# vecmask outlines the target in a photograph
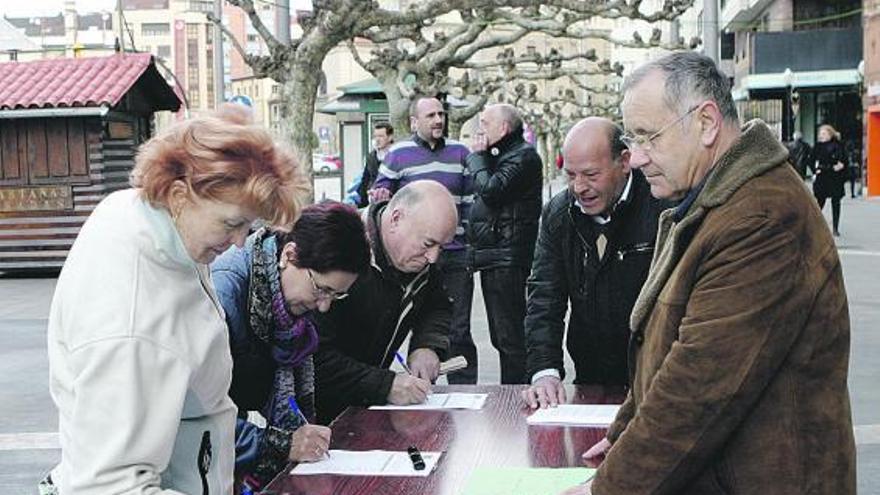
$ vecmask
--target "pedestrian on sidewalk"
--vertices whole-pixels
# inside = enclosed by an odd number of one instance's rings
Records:
[[[795,131],[791,142],[787,143],[786,146],[789,152],[789,160],[802,179],[806,179],[808,169],[815,174],[815,159],[812,147],[803,140],[803,134],[799,131]]]
[[[501,384],[516,384],[527,383],[524,320],[526,312],[526,281],[531,267],[542,203],[542,161],[534,147],[523,139],[523,120],[518,110],[510,104],[496,104],[485,107],[479,118],[480,128],[473,152],[468,156],[467,161],[473,184],[474,199],[468,229],[468,244],[473,255],[474,271],[479,270],[483,297],[485,304],[491,343],[500,354]],[[449,383],[458,383],[452,375]],[[470,334],[465,337],[472,343]],[[452,348],[457,348],[453,339]]]
[[[844,148],[840,140],[842,136],[830,125],[826,124],[819,127],[818,140],[815,149],[816,167],[813,185],[813,191],[820,209],[823,209],[827,199],[831,199],[833,233],[835,237],[840,237],[839,226],[841,211],[841,198],[845,195],[844,186],[847,171],[845,164],[847,160]]]

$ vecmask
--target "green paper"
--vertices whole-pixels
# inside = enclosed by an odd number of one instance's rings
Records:
[[[565,490],[582,483],[594,476],[596,469],[584,468],[477,468],[472,473],[463,495],[556,495]]]

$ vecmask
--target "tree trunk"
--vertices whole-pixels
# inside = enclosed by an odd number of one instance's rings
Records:
[[[290,52],[290,59],[285,65],[285,70],[288,75],[287,80],[282,87],[282,135],[285,142],[292,146],[294,154],[307,175],[312,178],[312,151],[318,144],[313,128],[314,124],[314,114],[321,73],[320,69],[323,61],[335,44],[325,36],[321,35],[318,41],[304,40],[295,52]]]
[[[409,115],[409,108],[410,102],[408,97],[404,96],[397,85],[396,77],[396,73],[391,74],[381,74],[377,77],[382,85],[388,105],[389,111],[389,118],[397,140],[406,139],[411,133],[411,129]]]

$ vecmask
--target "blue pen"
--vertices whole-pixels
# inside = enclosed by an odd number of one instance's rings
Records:
[[[402,366],[406,372],[407,373],[411,375],[413,374],[403,358],[399,352],[395,352],[395,355],[396,359]]]
[[[294,415],[299,417],[303,422],[303,424],[309,424],[309,422],[302,412],[293,396],[288,396],[288,404],[291,411]],[[329,450],[326,454],[329,459],[330,457]]]

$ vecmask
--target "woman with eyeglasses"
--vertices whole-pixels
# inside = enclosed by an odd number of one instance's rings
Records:
[[[329,448],[330,430],[323,426],[308,424],[315,418],[314,397],[314,369],[311,355],[318,345],[314,312],[326,312],[334,301],[346,297],[349,288],[370,263],[370,252],[363,223],[356,210],[340,203],[325,202],[306,207],[290,232],[261,229],[249,236],[243,248],[233,247],[220,256],[211,266],[217,293],[226,315],[233,361],[233,375],[230,396],[239,408],[239,417],[236,429],[236,478],[252,489],[259,489],[289,462],[309,462],[321,459]],[[262,428],[247,420],[247,411],[258,411],[266,420],[266,427]]]

